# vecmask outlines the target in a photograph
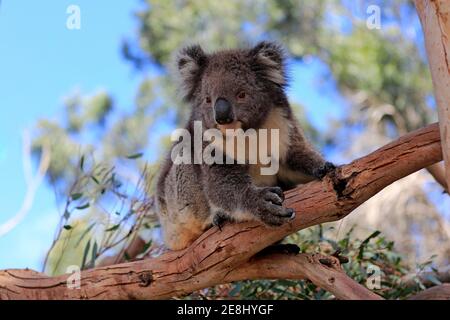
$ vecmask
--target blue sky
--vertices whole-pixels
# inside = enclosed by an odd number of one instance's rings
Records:
[[[141,77],[120,54],[120,44],[122,39],[135,33],[136,25],[131,13],[139,6],[139,1],[116,1],[113,5],[107,0],[47,1],[13,1],[3,0],[0,9],[0,93],[0,170],[1,174],[0,195],[0,226],[20,208],[26,189],[22,165],[22,132],[33,125],[38,118],[58,118],[63,98],[76,89],[87,95],[103,88],[112,94],[118,106],[125,108],[130,107]],[[30,268],[40,270],[45,252],[50,247],[59,217],[52,189],[44,183],[38,191],[32,208],[24,220],[11,232],[0,238],[0,268]],[[292,64],[292,84],[289,90],[290,97],[304,105],[310,118],[319,129],[326,129],[323,120],[331,114],[337,115],[344,102],[338,95],[332,83],[319,83],[317,77],[324,67],[320,62],[313,60],[308,62]],[[67,6],[77,4],[81,10],[81,30],[66,29]]]
[[[0,197],[2,204],[0,208],[0,224],[4,222],[19,209],[25,194],[25,184],[22,166],[22,132],[33,125],[38,118],[57,118],[64,97],[75,90],[79,90],[83,93],[90,93],[103,89],[112,93],[118,105],[126,106],[132,102],[140,78],[130,65],[123,60],[120,53],[120,40],[134,33],[135,25],[132,13],[139,3],[135,1],[116,1],[113,6],[107,0],[47,1],[13,1],[3,0],[0,9],[0,115],[0,168],[1,172]],[[0,269],[13,267],[18,268],[28,267],[40,270],[44,253],[51,244],[58,219],[53,192],[48,186],[42,185],[37,194],[33,207],[24,221],[10,233],[0,238]],[[67,7],[71,4],[77,4],[81,10],[81,30],[66,29]]]

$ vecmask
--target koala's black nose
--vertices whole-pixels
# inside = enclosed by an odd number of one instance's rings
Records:
[[[232,107],[229,101],[223,98],[218,98],[215,103],[214,107],[215,117],[216,122],[220,124],[228,124],[234,121],[234,116],[233,112]]]

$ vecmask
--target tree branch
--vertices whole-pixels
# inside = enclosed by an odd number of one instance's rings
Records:
[[[409,298],[408,300],[450,300],[450,284],[444,284],[442,285],[441,285],[429,288]]]
[[[436,182],[439,183],[447,194],[450,194],[448,189],[446,180],[445,179],[445,169],[440,163],[436,163],[426,168],[428,172],[432,175]]]
[[[22,156],[25,180],[26,184],[26,191],[24,199],[18,212],[1,225],[0,223],[0,237],[5,235],[15,228],[26,216],[32,207],[36,193],[46,174],[50,164],[51,158],[51,153],[50,146],[44,144],[42,148],[42,152],[39,163],[37,172],[35,176],[33,176],[31,167],[31,141],[29,131],[24,132],[23,152],[23,156]]]
[[[269,228],[255,222],[225,225],[221,230],[215,227],[208,230],[189,247],[181,251],[169,252],[160,257],[83,271],[81,275],[81,289],[68,289],[66,285],[67,275],[56,277],[46,277],[31,270],[10,270],[0,271],[0,299],[160,299],[187,294],[193,291],[234,280],[246,278],[245,269],[238,268],[249,262],[250,258],[268,246],[294,232],[315,225],[341,219],[372,196],[393,182],[414,172],[442,160],[439,129],[436,123],[408,134],[366,156],[341,167],[321,181],[314,181],[286,192],[285,206],[296,209],[296,218],[290,223],[278,228]],[[327,285],[327,278],[312,273],[305,268],[304,274],[309,276],[321,286]],[[335,283],[348,287],[355,286],[336,276]],[[279,268],[281,277],[287,275],[283,268]],[[341,298],[351,298],[343,293]],[[290,261],[290,266],[297,262]]]
[[[450,265],[434,272],[429,271],[427,272],[422,272],[418,274],[409,274],[402,277],[401,282],[408,287],[417,286],[416,280],[418,280],[426,287],[431,287],[435,285],[431,277],[432,277],[438,280],[442,283],[450,283]]]
[[[366,300],[380,300],[382,298],[349,277],[343,271],[340,266],[339,260],[335,257],[318,254],[300,254],[296,255],[278,254],[271,254],[266,256],[253,258],[228,273],[223,281],[228,282],[243,280],[270,279],[280,279],[309,280],[318,286],[334,294],[337,299]]]

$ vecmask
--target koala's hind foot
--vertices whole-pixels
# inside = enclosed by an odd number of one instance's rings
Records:
[[[323,166],[320,167],[315,169],[313,172],[314,177],[321,179],[329,173],[335,170],[336,168],[336,167],[333,163],[329,162],[325,162]]]
[[[217,212],[213,218],[212,225],[218,227],[220,231],[222,231],[222,227],[226,222],[230,220],[224,213],[220,212]]]
[[[248,207],[253,214],[261,221],[270,226],[279,226],[294,219],[296,214],[292,208],[286,208],[282,206],[284,199],[284,195],[282,189],[278,187],[257,187],[251,197],[247,200],[249,204]]]

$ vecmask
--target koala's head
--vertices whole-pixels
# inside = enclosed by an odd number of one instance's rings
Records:
[[[279,45],[269,42],[261,42],[252,48],[246,49],[225,50],[209,54],[205,53],[201,47],[197,45],[182,49],[177,56],[176,66],[179,72],[184,99],[192,104],[196,114],[201,116],[205,125],[209,128],[217,127],[221,129],[228,128],[257,128],[264,120],[271,109],[275,106],[286,102],[284,91],[286,81],[284,52]]]

